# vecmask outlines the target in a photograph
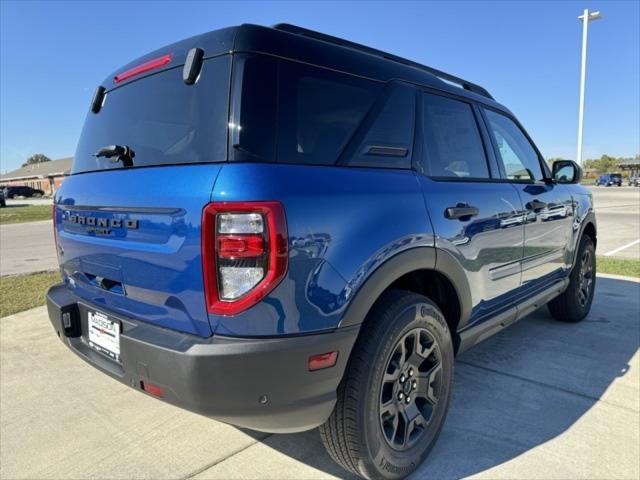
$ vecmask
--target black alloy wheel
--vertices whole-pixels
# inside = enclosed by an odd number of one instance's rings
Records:
[[[409,449],[421,440],[439,405],[439,398],[442,385],[442,360],[439,346],[433,336],[425,328],[417,328],[407,333],[397,343],[388,360],[380,390],[379,413],[381,427],[388,445],[400,451]]]

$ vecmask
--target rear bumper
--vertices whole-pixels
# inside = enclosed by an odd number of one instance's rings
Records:
[[[309,430],[323,423],[331,413],[336,400],[336,391],[359,330],[359,326],[339,329],[329,333],[292,337],[254,339],[223,337],[203,338],[166,329],[114,315],[104,308],[93,306],[78,298],[63,284],[52,286],[47,295],[47,304],[50,321],[64,344],[87,362],[125,384],[141,391],[141,382],[148,382],[161,387],[163,391],[162,400],[186,409],[227,423],[260,431],[279,433]],[[121,321],[120,351],[121,363],[117,363],[90,348],[85,340],[87,325],[87,308],[93,308]],[[332,351],[339,351],[337,363],[333,368],[309,372],[307,366],[309,356]],[[61,317],[63,311],[73,311],[74,328],[64,328]]]

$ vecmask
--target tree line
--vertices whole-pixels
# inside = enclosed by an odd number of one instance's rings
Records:
[[[47,162],[51,161],[51,159],[45,155],[41,153],[39,153],[31,156],[22,164],[22,168],[29,165]]]
[[[620,163],[634,159],[639,161],[640,157],[640,153],[633,157],[613,157],[605,154],[598,159],[589,159],[585,160],[584,165],[585,169],[589,170],[593,169],[598,173],[608,173],[617,170]],[[51,159],[44,154],[38,153],[28,158],[26,162],[22,164],[22,167],[29,165],[51,161]],[[546,159],[550,167],[555,161],[565,159],[558,157]]]
[[[605,154],[596,159],[588,159],[584,161],[584,166],[585,170],[594,170],[599,174],[617,172],[621,163],[632,160],[640,160],[640,154],[635,155],[635,157],[614,157]],[[556,160],[562,160],[562,158],[551,158],[546,161],[551,166]]]

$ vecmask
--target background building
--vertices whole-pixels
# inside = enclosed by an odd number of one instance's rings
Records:
[[[629,176],[635,176],[640,175],[640,158],[636,158],[634,159],[629,159],[624,161],[619,164],[620,169],[626,172],[629,172]]]
[[[0,175],[0,186],[20,186],[24,185],[43,190],[45,195],[53,195],[63,182],[64,178],[70,174],[73,157],[67,157],[62,159],[28,165],[8,173]]]

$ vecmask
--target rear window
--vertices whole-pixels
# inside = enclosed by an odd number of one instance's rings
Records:
[[[182,67],[175,67],[126,84],[108,92],[101,110],[96,114],[89,112],[80,138],[71,173],[78,173],[118,168],[122,168],[122,163],[105,158],[95,158],[94,153],[109,145],[129,146],[135,153],[133,167],[226,161],[230,56],[225,56],[205,60],[198,82],[193,85],[186,85],[182,78]]]

